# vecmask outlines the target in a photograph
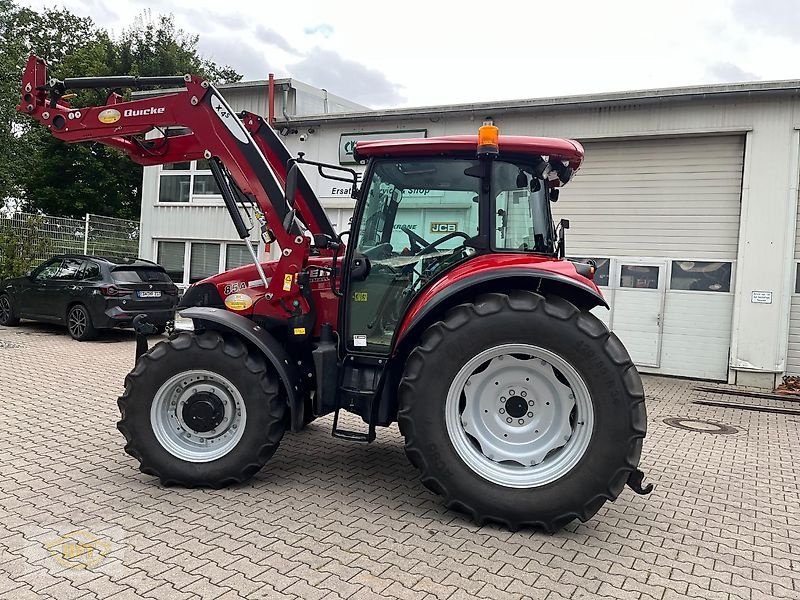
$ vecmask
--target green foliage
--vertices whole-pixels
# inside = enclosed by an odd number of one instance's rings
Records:
[[[16,224],[12,226],[12,219],[0,219],[0,280],[21,276],[38,264],[43,257],[51,253],[51,241],[41,231],[42,217],[29,217],[24,224]]]
[[[29,52],[33,52],[48,60],[50,74],[58,78],[131,74],[143,76],[198,74],[221,83],[241,80],[241,76],[229,67],[221,67],[201,57],[197,48],[199,37],[187,34],[176,26],[171,15],[152,16],[147,10],[116,39],[94,25],[91,19],[79,17],[64,9],[44,9],[40,12],[18,6],[11,0],[0,0],[0,207],[10,199],[19,199],[26,211],[81,218],[86,212],[123,218],[138,218],[141,192],[142,169],[119,151],[99,144],[66,144],[51,137],[46,130],[14,110],[19,100],[20,76]],[[97,90],[79,91],[71,103],[77,107],[105,103],[106,94]]]

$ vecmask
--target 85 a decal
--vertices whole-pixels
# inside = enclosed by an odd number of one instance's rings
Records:
[[[247,282],[236,282],[234,283],[230,283],[225,285],[223,289],[223,295],[227,296],[231,294],[235,293],[240,290],[247,288]]]

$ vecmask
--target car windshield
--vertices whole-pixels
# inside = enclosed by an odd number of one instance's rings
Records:
[[[170,282],[171,280],[163,269],[151,267],[139,267],[133,268],[116,269],[112,271],[112,277],[116,283],[153,283]]]

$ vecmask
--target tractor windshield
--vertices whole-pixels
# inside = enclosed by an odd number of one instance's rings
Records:
[[[376,160],[366,190],[365,206],[356,229],[355,249],[369,259],[372,267],[365,278],[351,281],[352,301],[349,310],[349,340],[374,351],[389,347],[397,324],[410,300],[424,287],[446,270],[489,247],[500,252],[524,252],[553,253],[553,230],[545,183],[533,175],[534,168],[522,162],[493,160],[487,173],[477,158],[411,158]],[[481,202],[488,204],[482,211]]]

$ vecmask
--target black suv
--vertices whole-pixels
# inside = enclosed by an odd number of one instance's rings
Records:
[[[78,341],[93,339],[99,329],[130,326],[135,315],[146,314],[148,323],[155,324],[161,334],[166,328],[168,322],[173,320],[179,291],[161,265],[141,259],[116,261],[94,256],[72,255],[60,255],[49,260],[38,267],[27,276],[0,282],[0,326],[16,326],[20,318],[66,324],[71,336]]]

